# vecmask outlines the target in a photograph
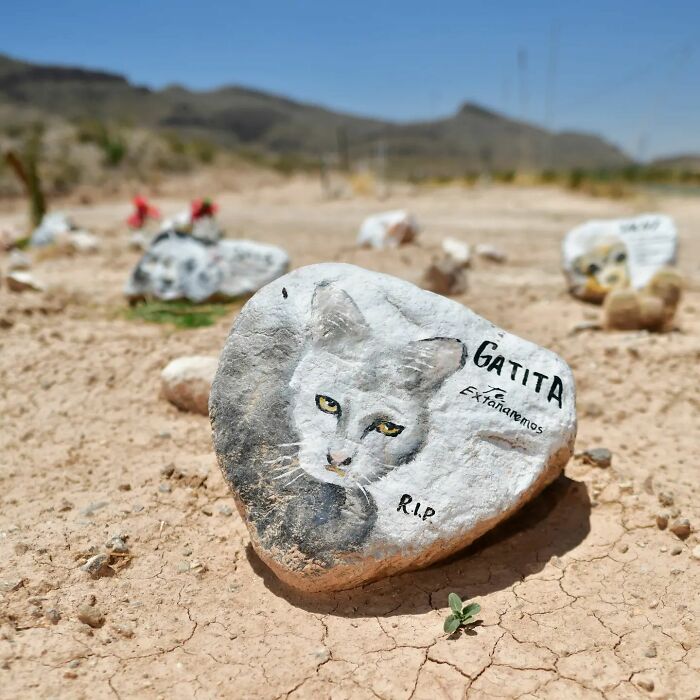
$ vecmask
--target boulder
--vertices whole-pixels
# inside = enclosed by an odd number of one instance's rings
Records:
[[[673,220],[668,216],[657,214],[647,214],[630,219],[592,220],[569,231],[562,244],[562,263],[572,296],[595,303],[601,303],[611,290],[628,288],[641,290],[654,283],[654,278],[662,269],[675,263],[677,247],[677,233]]]
[[[462,305],[393,277],[342,264],[320,264],[299,269],[266,286],[250,299],[236,319],[221,354],[210,397],[210,415],[217,458],[259,556],[286,583],[306,591],[344,589],[407,569],[425,566],[464,547],[515,512],[559,475],[572,453],[576,429],[574,380],[568,365],[554,353],[500,329]]]
[[[161,383],[162,393],[165,398],[181,410],[206,415],[208,414],[208,402],[212,381],[218,365],[217,357],[203,356],[183,356],[172,361],[161,371]]]
[[[125,295],[131,300],[150,298],[165,300],[186,299],[195,302],[202,302],[216,297],[229,298],[250,294],[287,271],[289,264],[288,254],[279,247],[243,240],[227,240],[216,243],[202,241],[189,234],[174,231],[170,231],[156,237],[153,242],[132,271],[125,287]]]
[[[397,247],[413,241],[417,237],[419,230],[416,220],[411,214],[403,210],[398,210],[378,214],[367,217],[362,224],[357,239],[357,244],[362,247],[368,247],[379,249]]]

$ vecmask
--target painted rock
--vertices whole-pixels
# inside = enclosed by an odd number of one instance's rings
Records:
[[[356,241],[359,246],[381,249],[389,247],[397,247],[412,241],[417,237],[419,230],[416,220],[409,212],[398,210],[378,214],[367,217],[362,224]]]
[[[131,300],[154,298],[164,300],[187,299],[194,302],[202,302],[215,297],[228,298],[250,294],[287,271],[289,264],[287,253],[279,247],[243,240],[227,240],[216,243],[200,240],[189,234],[173,231],[156,236],[153,242],[134,268],[125,287],[125,295]]]
[[[657,214],[646,214],[635,218],[608,220],[593,220],[571,230],[565,237],[562,247],[563,268],[573,295],[584,300],[600,303],[611,289],[631,288],[640,290],[652,283],[655,275],[665,267],[675,263],[677,247],[677,233],[672,218]]]
[[[212,387],[209,406],[217,459],[259,555],[287,584],[309,591],[342,589],[403,570],[425,566],[460,549],[509,516],[560,474],[571,454],[575,435],[575,386],[569,366],[554,353],[505,332],[459,304],[398,279],[345,264],[321,264],[298,269],[266,286],[245,304],[226,341]]]

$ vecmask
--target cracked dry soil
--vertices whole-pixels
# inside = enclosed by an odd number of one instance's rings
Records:
[[[612,467],[603,470],[574,458],[563,476],[518,515],[449,562],[330,596],[302,597],[283,588],[250,551],[247,534],[215,464],[207,418],[181,413],[159,398],[159,370],[180,354],[217,354],[236,311],[210,328],[182,331],[125,319],[120,289],[137,255],[126,250],[127,233],[118,226],[129,210],[124,202],[67,207],[79,222],[104,236],[104,251],[92,257],[45,259],[32,271],[51,288],[46,294],[0,294],[0,697],[7,698],[417,698],[696,698],[700,693],[700,564],[691,554],[700,541],[695,531],[685,541],[655,524],[662,511],[700,525],[698,448],[700,329],[700,200],[687,198],[618,202],[589,199],[549,189],[397,189],[388,202],[361,199],[321,202],[314,181],[295,179],[215,193],[230,233],[285,245],[295,265],[341,259],[416,281],[445,234],[499,246],[510,255],[505,266],[475,261],[468,292],[457,299],[497,324],[559,352],[573,367],[578,384],[579,428],[577,451],[602,445],[613,451]],[[681,231],[681,266],[689,284],[678,318],[679,331],[666,334],[570,332],[575,324],[597,318],[598,310],[568,298],[559,269],[559,243],[566,229],[584,219],[654,209],[673,214]],[[351,250],[356,226],[366,213],[408,204],[426,228],[420,245],[380,254]],[[448,638],[441,632],[450,590],[482,604],[481,624],[472,635]],[[122,534],[129,552],[112,553],[107,575],[94,579],[79,567],[116,534]],[[184,184],[157,199],[167,212],[190,194]],[[19,202],[0,213],[0,224],[22,220]],[[77,619],[86,606],[94,627]]]

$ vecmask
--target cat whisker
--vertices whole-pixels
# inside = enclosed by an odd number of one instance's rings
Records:
[[[356,484],[361,491],[365,497],[368,505],[371,505],[368,494],[367,493],[364,488],[359,482],[360,481],[356,481]]]
[[[283,485],[285,486],[285,487],[290,485],[303,476],[304,476],[304,472],[302,470],[302,473],[296,476],[290,481]]]
[[[281,479],[290,476],[296,472],[302,469],[302,468],[303,467],[299,466],[291,469],[288,469],[282,473],[276,476],[272,477],[274,481],[275,480]]]
[[[276,447],[290,447],[302,445],[307,441],[298,441],[300,442],[295,442],[283,443],[277,444]]]

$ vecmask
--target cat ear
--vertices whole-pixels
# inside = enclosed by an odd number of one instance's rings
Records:
[[[454,338],[437,337],[408,343],[403,356],[400,371],[404,379],[404,388],[412,390],[430,391],[436,389],[450,376],[464,366],[467,356],[467,349],[463,342]]]
[[[312,338],[315,345],[340,353],[345,347],[366,339],[369,333],[369,328],[361,312],[353,300],[346,292],[331,285],[326,284],[317,286],[312,300],[311,329]]]

